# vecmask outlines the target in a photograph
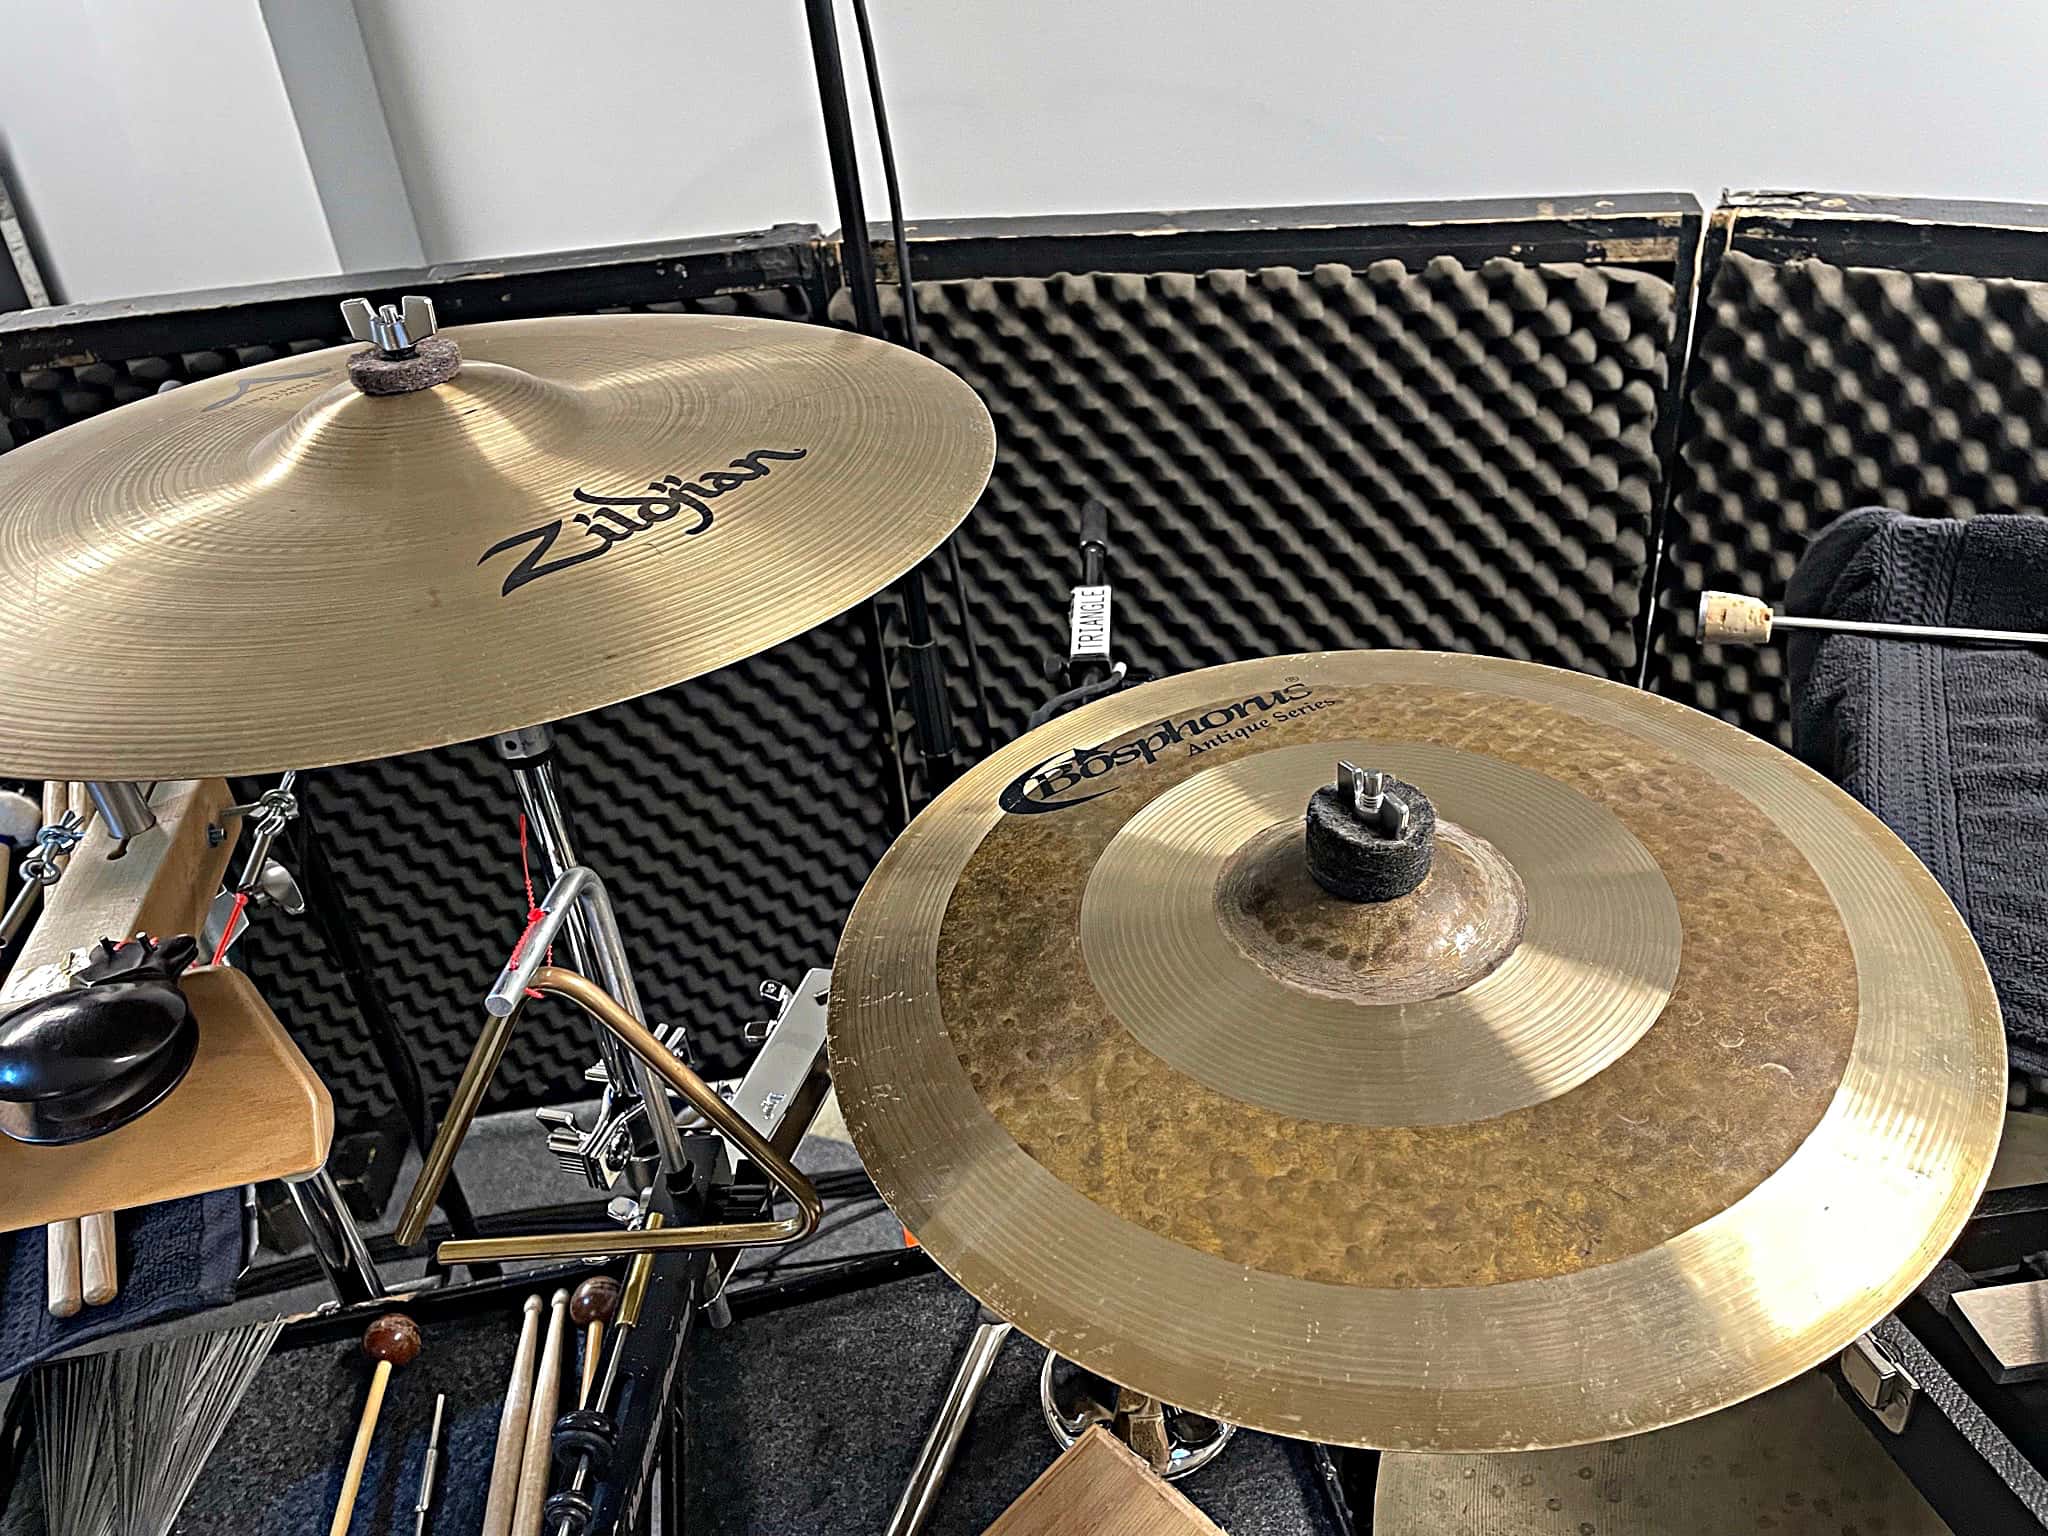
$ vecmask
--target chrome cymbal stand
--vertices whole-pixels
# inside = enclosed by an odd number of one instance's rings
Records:
[[[591,1025],[606,1083],[597,1120],[586,1129],[559,1111],[553,1117],[549,1145],[563,1163],[579,1166],[593,1188],[608,1189],[624,1174],[635,1189],[652,1183],[657,1164],[671,1175],[688,1166],[669,1098],[652,1071],[608,1031]],[[542,725],[494,736],[494,747],[513,775],[524,813],[541,851],[548,886],[579,865],[554,760],[554,727]],[[609,917],[592,924],[580,908],[571,912],[561,932],[574,969],[598,982],[641,1023],[647,1022],[622,938]]]

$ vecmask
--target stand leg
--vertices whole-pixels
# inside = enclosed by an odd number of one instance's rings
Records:
[[[387,1292],[366,1244],[331,1176],[323,1169],[303,1179],[287,1182],[286,1187],[310,1233],[314,1255],[338,1300],[345,1306],[386,1296]]]
[[[886,1536],[917,1536],[931,1514],[973,1410],[1012,1326],[985,1308],[981,1308],[975,1328],[900,1499],[886,1529]]]
[[[343,976],[402,1113],[416,1150],[424,1158],[435,1129],[418,1061],[386,1007],[356,935],[356,925],[329,864],[311,804],[301,798],[301,819],[296,835],[287,834],[310,916]],[[452,1169],[437,1202],[448,1218],[451,1233],[460,1239],[481,1236],[463,1190]],[[476,1278],[491,1278],[501,1272],[496,1264],[470,1266]]]
[[[546,860],[549,884],[578,863],[554,768],[552,729],[544,726],[497,737],[497,751],[512,771],[526,816]],[[668,1098],[652,1069],[636,1058],[610,1031],[595,1028],[599,1056],[606,1069],[612,1101],[642,1100],[656,1153],[669,1175],[683,1174],[688,1165]],[[571,913],[563,931],[575,970],[596,980],[640,1022],[646,1021],[622,940],[614,926],[594,932],[580,910]],[[646,1182],[636,1171],[635,1183]]]

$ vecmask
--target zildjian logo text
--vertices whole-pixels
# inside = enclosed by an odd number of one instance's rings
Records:
[[[779,450],[763,448],[746,453],[721,469],[706,472],[690,482],[671,474],[651,483],[645,496],[613,496],[594,494],[578,486],[569,494],[587,509],[520,532],[494,544],[479,557],[478,563],[529,545],[504,578],[500,595],[507,596],[527,583],[599,558],[637,534],[689,515],[694,520],[676,530],[683,537],[694,537],[710,529],[714,519],[710,502],[770,473],[770,461],[797,461],[807,456],[808,449]],[[581,529],[584,539],[568,553],[548,558],[569,524]]]

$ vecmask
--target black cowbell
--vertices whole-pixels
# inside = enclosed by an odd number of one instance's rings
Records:
[[[157,944],[144,937],[121,943],[103,939],[92,961],[75,974],[73,987],[29,1001],[0,1016],[0,1133],[29,1144],[66,1144],[105,1134],[134,1119],[165,1097],[183,1078],[196,1054],[198,1026],[177,979],[197,956],[197,941],[181,934]]]

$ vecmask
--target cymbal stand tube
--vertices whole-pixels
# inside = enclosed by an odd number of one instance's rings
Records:
[[[158,824],[157,818],[147,802],[148,786],[122,781],[87,781],[86,790],[115,843],[123,844]]]
[[[497,750],[512,772],[526,817],[539,843],[551,884],[578,865],[554,766],[552,727],[542,726],[497,737]],[[645,1014],[610,904],[600,886],[586,913],[581,902],[569,915],[561,935],[577,971],[596,980],[638,1020],[645,1023]],[[606,1110],[640,1101],[662,1166],[669,1175],[681,1174],[688,1165],[668,1098],[650,1068],[640,1061],[611,1033],[598,1026],[594,1032],[607,1077]],[[632,1183],[643,1184],[650,1169],[632,1169]],[[535,948],[543,952],[547,946],[535,935]]]
[[[917,1536],[929,1518],[958,1449],[958,1445],[1012,1325],[983,1306],[976,1325],[898,1503],[885,1530],[885,1536]]]
[[[314,1256],[338,1301],[344,1306],[381,1298],[388,1294],[364,1239],[331,1175],[323,1168],[305,1178],[287,1181],[285,1186],[308,1229]]]

